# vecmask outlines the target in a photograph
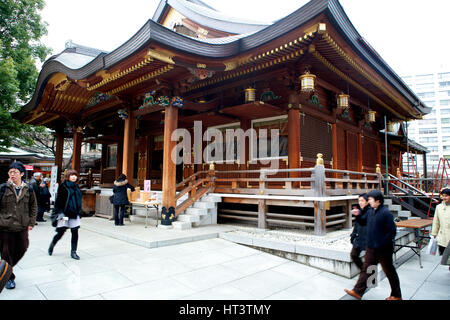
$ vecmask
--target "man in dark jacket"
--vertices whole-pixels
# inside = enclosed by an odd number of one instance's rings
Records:
[[[380,190],[375,190],[368,193],[369,203],[373,209],[369,213],[367,220],[367,244],[364,264],[357,282],[353,290],[344,289],[348,294],[360,300],[369,286],[370,278],[377,275],[376,272],[378,263],[380,263],[382,268],[388,279],[391,287],[391,295],[386,300],[402,300],[399,278],[393,263],[392,257],[394,248],[394,243],[396,232],[396,227],[392,213],[384,206],[384,197]]]
[[[39,222],[44,222],[47,221],[43,219],[43,217],[45,210],[44,204],[41,201],[41,192],[43,185],[42,173],[40,172],[35,172],[32,179],[30,180],[29,184],[33,189],[34,193],[36,197],[38,207],[38,211],[36,221]]]
[[[1,258],[14,267],[24,255],[29,245],[28,232],[34,228],[37,211],[37,203],[36,198],[33,192],[29,190],[29,186],[23,182],[22,178],[25,172],[23,164],[19,162],[14,162],[9,168],[8,174],[9,179],[4,188],[4,192],[0,201],[0,250]],[[6,285],[7,289],[15,289],[15,276],[13,272]]]

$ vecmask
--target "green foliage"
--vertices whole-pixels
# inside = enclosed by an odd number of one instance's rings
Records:
[[[47,24],[41,20],[40,12],[46,3],[42,0],[0,0],[0,150],[4,150],[10,146],[14,138],[18,138],[23,143],[28,145],[33,142],[21,134],[34,129],[30,126],[23,125],[11,117],[11,113],[18,111],[20,107],[30,100],[34,91],[38,74],[35,62],[36,58],[43,61],[50,52],[49,48],[39,42],[40,38],[47,33],[46,28]]]

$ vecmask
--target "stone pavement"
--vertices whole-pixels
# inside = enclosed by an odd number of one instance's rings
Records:
[[[144,228],[143,224],[130,224],[120,227],[113,226],[113,222],[105,219],[92,217],[82,219],[78,251],[81,260],[77,261],[70,258],[70,230],[57,245],[52,256],[48,255],[47,250],[54,233],[49,221],[37,225],[30,234],[30,247],[25,256],[14,269],[16,276],[16,290],[4,289],[0,295],[0,300],[54,300],[58,299],[111,300],[150,300],[154,299],[225,300],[338,300],[345,297],[344,288],[351,288],[357,279],[348,279],[218,238],[217,233],[230,230],[231,226],[221,225],[196,228],[184,231],[158,229],[154,227]],[[424,256],[422,261],[424,268],[420,270],[416,256],[410,259],[398,268],[404,299],[450,300],[450,273],[447,266],[439,266],[440,257]],[[364,296],[364,300],[383,299],[389,295],[389,285],[385,279]]]

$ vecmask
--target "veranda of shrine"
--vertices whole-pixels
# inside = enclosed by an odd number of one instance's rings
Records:
[[[54,130],[58,138],[56,164],[62,165],[62,146],[64,137],[73,137],[73,169],[80,170],[81,141],[102,144],[102,161],[100,174],[100,188],[110,188],[120,172],[126,174],[131,182],[143,188],[145,180],[150,180],[152,190],[162,190],[162,207],[175,209],[175,218],[206,193],[221,194],[220,216],[222,220],[254,223],[261,228],[276,226],[295,227],[314,227],[316,234],[326,234],[326,228],[336,226],[351,227],[350,205],[356,201],[354,196],[372,189],[382,188],[382,175],[390,173],[396,176],[402,153],[408,151],[426,154],[426,149],[408,140],[402,126],[407,121],[421,118],[430,111],[355,29],[337,0],[313,0],[290,15],[268,26],[261,26],[246,33],[220,31],[205,23],[182,17],[183,25],[199,32],[195,38],[168,28],[170,20],[181,15],[179,6],[183,1],[161,1],[154,17],[123,45],[109,53],[74,45],[47,60],[42,68],[33,98],[16,116],[24,123],[45,126]],[[194,123],[200,120],[203,133],[210,127],[225,133],[227,129],[256,130],[259,139],[259,129],[278,129],[279,154],[269,159],[277,162],[278,169],[275,174],[264,170],[269,166],[252,157],[246,138],[245,161],[203,161],[195,164],[192,150],[183,150],[192,161],[178,165],[171,160],[171,153],[179,142],[171,137],[175,129],[186,129],[194,136]],[[65,62],[63,56],[90,57],[87,64],[76,65]],[[210,143],[200,138],[202,151]],[[190,196],[182,203],[176,201],[186,194]],[[220,146],[226,155],[226,144]],[[237,23],[224,21],[231,27]],[[401,37],[400,30],[391,31]]]

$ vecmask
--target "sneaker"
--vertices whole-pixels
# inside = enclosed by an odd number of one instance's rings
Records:
[[[0,263],[0,294],[1,292],[7,283],[12,273],[12,268],[10,264],[3,260],[1,260]]]
[[[14,289],[16,286],[14,280],[8,280],[8,282],[7,282],[5,287],[7,288],[5,289]]]

